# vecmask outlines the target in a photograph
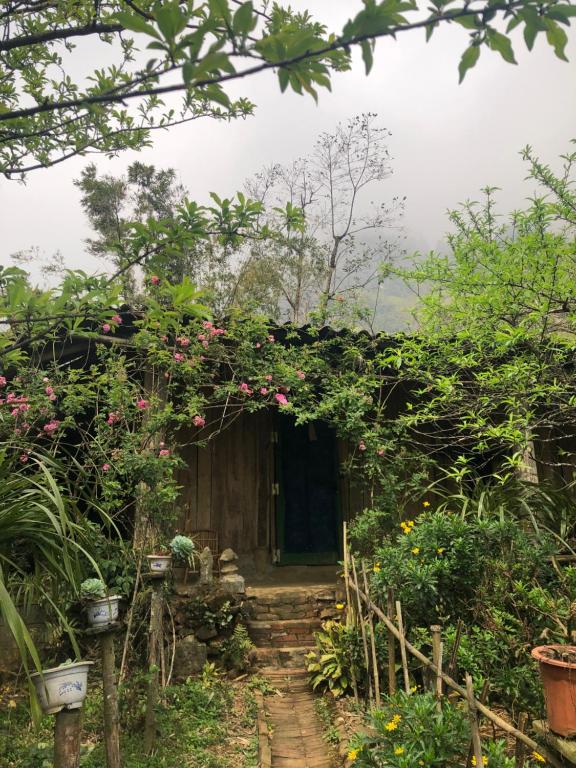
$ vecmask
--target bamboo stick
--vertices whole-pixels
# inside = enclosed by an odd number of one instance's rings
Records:
[[[404,632],[401,604],[400,601],[396,601],[396,610],[399,634],[401,657],[403,671],[403,675],[405,691],[408,695],[410,692],[410,684],[407,658],[406,647],[406,640]]]
[[[435,624],[430,627],[432,638],[433,662],[437,669],[442,671],[443,642],[442,644],[442,626]],[[440,709],[440,700],[443,694],[443,685],[441,676],[437,670],[434,688],[436,697]]]
[[[530,750],[537,751],[555,768],[563,768],[563,763],[559,761],[555,754],[529,737],[510,724],[491,710],[481,702],[477,701],[476,705],[479,712],[498,727],[524,743]],[[413,656],[435,672],[439,672],[433,662],[405,639],[406,650]],[[378,607],[377,605],[371,604],[374,612],[390,631],[397,640],[401,639],[398,629]],[[466,690],[447,674],[441,672],[443,682],[463,698],[467,698]],[[370,602],[365,594],[361,592],[360,596],[365,602]]]
[[[347,521],[343,522],[343,551],[346,598],[346,625],[349,626],[353,625],[354,621],[350,590],[349,577],[349,559],[348,540]],[[359,698],[356,672],[353,659],[352,658],[350,671],[352,687],[355,703],[359,703]]]
[[[477,704],[474,693],[472,677],[466,672],[466,691],[472,739],[473,751],[475,759],[475,765],[479,768],[483,765],[482,756],[481,740],[477,714]]]
[[[388,691],[390,697],[396,693],[396,651],[394,634],[387,627],[388,641]],[[390,586],[387,590],[387,611],[390,622],[393,622],[395,617],[395,607],[394,590]]]
[[[380,708],[381,702],[380,685],[377,655],[374,628],[374,615],[371,609],[369,609],[369,625],[372,660],[372,669],[374,681],[374,686],[376,706]],[[362,561],[362,571],[365,590],[368,597],[370,595],[367,575],[364,561]]]
[[[517,739],[515,749],[515,768],[524,768],[525,758],[525,744]],[[526,712],[520,712],[518,722],[518,730],[524,733],[527,724],[528,716]]]
[[[368,694],[371,701],[373,700],[373,696],[372,683],[370,673],[370,666],[368,650],[368,645],[365,625],[363,620],[361,594],[361,591],[358,585],[357,571],[354,556],[351,556],[351,561],[354,580],[353,589],[354,587],[356,593],[358,606],[358,616],[360,624],[364,653],[365,662],[367,671],[368,687]]]
[[[461,641],[464,625],[463,621],[459,619],[457,624],[456,633],[448,666],[447,671],[448,675],[453,676],[455,675],[457,663],[457,656]]]

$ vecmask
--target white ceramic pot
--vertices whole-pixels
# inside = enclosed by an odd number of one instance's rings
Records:
[[[155,573],[166,573],[171,567],[172,555],[147,555],[149,566],[150,572]]]
[[[87,618],[89,625],[95,627],[108,625],[115,622],[118,618],[119,612],[119,605],[120,597],[116,595],[92,601],[86,605]]]
[[[79,662],[51,669],[43,670],[42,675],[35,673],[31,674],[39,701],[43,711],[48,714],[53,714],[65,709],[76,709],[81,708],[87,693],[87,683],[88,671],[93,662],[87,661]]]

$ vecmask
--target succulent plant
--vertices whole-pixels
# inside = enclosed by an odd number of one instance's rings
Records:
[[[104,598],[106,595],[106,588],[105,584],[101,579],[95,578],[89,578],[82,582],[80,586],[80,595],[83,600],[95,600]]]
[[[195,549],[194,542],[189,537],[181,535],[176,535],[171,541],[169,546],[173,556],[176,560],[189,563],[191,560]]]

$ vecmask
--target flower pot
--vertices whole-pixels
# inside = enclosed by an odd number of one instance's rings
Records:
[[[172,555],[147,555],[150,572],[155,573],[165,573],[171,568]]]
[[[564,737],[571,737],[576,735],[576,646],[562,645],[547,645],[537,647],[532,650],[532,656],[539,661],[541,678],[543,683],[549,729],[553,732]],[[555,658],[559,653],[563,654],[564,658]]]
[[[113,623],[118,619],[119,611],[119,602],[121,598],[117,595],[104,598],[89,602],[86,607],[87,619],[90,626],[95,627],[105,626]]]
[[[88,668],[94,663],[89,661],[79,662],[51,669],[43,670],[42,675],[35,673],[31,675],[42,710],[48,714],[53,714],[65,709],[76,709],[81,707],[87,694],[87,684]]]

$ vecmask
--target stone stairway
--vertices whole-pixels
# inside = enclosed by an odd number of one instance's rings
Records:
[[[309,586],[261,587],[247,588],[250,618],[247,623],[248,632],[256,647],[258,661],[261,665],[286,667],[303,666],[305,656],[314,645],[314,633],[320,629],[322,621],[333,617],[339,613],[336,605],[343,597],[340,587],[323,585]]]

